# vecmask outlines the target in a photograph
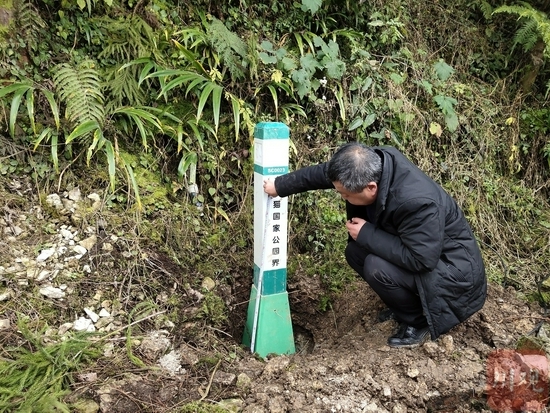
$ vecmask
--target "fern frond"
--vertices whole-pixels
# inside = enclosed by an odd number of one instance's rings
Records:
[[[241,79],[245,77],[243,61],[246,58],[248,50],[247,44],[234,33],[229,30],[220,20],[213,18],[211,23],[207,28],[207,32],[212,46],[215,50],[222,58],[228,69],[234,79]]]
[[[534,8],[529,4],[525,2],[521,2],[516,5],[507,5],[501,6],[494,10],[493,14],[498,13],[509,13],[519,15],[518,19],[523,18],[533,22],[536,26],[536,31],[545,44],[544,54],[547,58],[550,57],[550,20],[546,14]],[[515,39],[524,41],[523,46],[531,44],[531,48],[537,41],[533,42],[533,27],[524,25],[520,30],[523,30],[519,38]],[[515,36],[519,36],[517,32]],[[526,48],[526,51],[531,50]]]
[[[540,37],[538,30],[538,25],[535,20],[525,19],[522,25],[517,31],[514,36],[514,43],[522,46],[524,51],[528,52],[532,49],[539,39]]]
[[[478,6],[480,9],[485,19],[488,20],[491,18],[493,11],[493,7],[486,1],[483,0],[479,2]]]
[[[128,61],[143,57],[150,56],[156,49],[155,34],[152,28],[142,19],[138,16],[134,15],[126,19],[119,20],[115,20],[105,16],[99,20],[99,24],[105,34],[105,44],[103,49],[99,56],[101,58],[113,58],[119,61]]]
[[[18,34],[23,34],[23,36],[31,47],[35,46],[39,38],[40,32],[46,28],[46,24],[40,15],[38,9],[30,2],[16,2],[17,7],[16,12],[16,25],[18,28]]]
[[[110,97],[106,106],[106,112],[110,113],[116,108],[122,106],[139,106],[143,105],[145,99],[144,94],[140,88],[138,81],[140,73],[138,66],[130,66],[125,68],[113,68],[106,71],[105,76],[105,95]]]
[[[89,60],[83,62],[76,67],[66,64],[58,65],[56,72],[53,78],[54,83],[61,99],[66,104],[66,117],[70,122],[81,123],[88,121],[95,121],[102,125],[105,117],[104,105],[104,100],[100,85],[99,75],[93,67],[94,63]]]

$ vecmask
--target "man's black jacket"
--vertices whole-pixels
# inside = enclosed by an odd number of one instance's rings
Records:
[[[433,340],[469,317],[482,308],[486,298],[487,286],[484,266],[480,250],[470,227],[458,205],[439,185],[414,165],[396,149],[391,147],[374,148],[383,160],[383,170],[376,201],[376,220],[363,226],[356,241],[369,252],[416,274],[415,279]],[[308,167],[275,178],[275,187],[278,195],[282,197],[310,190],[334,188],[326,176],[327,163],[317,165]],[[365,207],[352,205],[346,202],[348,219],[355,217],[366,218]]]

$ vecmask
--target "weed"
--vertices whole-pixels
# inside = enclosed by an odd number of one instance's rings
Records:
[[[4,412],[13,411],[24,413],[54,411],[70,413],[70,409],[63,401],[63,397],[70,392],[69,387],[72,381],[72,373],[78,371],[87,363],[99,356],[99,351],[95,348],[95,344],[88,340],[89,335],[85,334],[75,335],[63,341],[49,345],[42,344],[39,337],[41,333],[35,334],[30,331],[24,322],[19,321],[18,326],[24,337],[29,343],[30,349],[20,347],[16,349],[7,350],[9,358],[0,360],[0,411]]]

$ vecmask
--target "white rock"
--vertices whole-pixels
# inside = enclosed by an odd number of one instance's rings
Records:
[[[0,319],[0,330],[5,330],[10,328],[10,320],[8,319]]]
[[[47,196],[46,201],[49,205],[54,207],[59,210],[60,209],[64,208],[63,207],[61,200],[61,199],[58,194],[51,194]]]
[[[83,271],[89,274],[91,273],[91,269],[90,265],[87,264],[82,267]]]
[[[79,188],[77,187],[69,191],[68,196],[69,199],[75,201],[79,201],[81,198],[81,192]]]
[[[43,262],[45,261],[54,255],[55,251],[55,248],[48,248],[50,249],[46,249],[42,250],[38,257],[36,259],[37,262]]]
[[[418,376],[419,374],[419,370],[417,368],[413,367],[409,367],[407,370],[407,374],[410,378],[414,378]]]
[[[97,237],[94,235],[91,236],[79,242],[79,245],[83,247],[87,250],[90,250],[97,242]]]
[[[60,326],[58,332],[59,335],[63,335],[64,334],[72,328],[73,328],[73,323],[69,322],[67,323],[65,323]]]
[[[92,193],[87,196],[87,198],[92,200],[93,201],[99,202],[101,200],[100,196],[96,193]]]
[[[12,297],[13,295],[13,291],[9,289],[3,290],[5,291],[0,292],[0,302],[2,301],[6,301]]]
[[[73,329],[77,331],[84,331],[91,332],[95,331],[95,328],[91,319],[88,319],[84,317],[78,317],[80,318],[76,320],[73,325]]]
[[[105,318],[106,317],[110,317],[110,313],[104,308],[102,308],[99,313],[99,317]]]
[[[73,247],[73,251],[80,255],[82,255],[86,254],[87,250],[86,248],[80,245],[76,245]]]
[[[172,373],[177,373],[181,368],[181,357],[176,351],[172,351],[167,354],[161,357],[158,362],[159,362],[160,366]]]
[[[102,246],[102,250],[108,252],[113,251],[113,247],[111,243],[105,242]]]
[[[46,270],[42,270],[38,275],[36,278],[36,280],[40,282],[43,281],[48,278],[51,273],[50,271]]]
[[[59,288],[54,287],[50,285],[40,288],[39,292],[43,295],[49,298],[62,298],[65,296],[65,292],[64,292]]]
[[[66,229],[61,229],[59,232],[62,237],[67,240],[69,240],[73,239],[74,236],[73,236],[72,232]]]
[[[88,308],[84,308],[84,311],[88,316],[94,323],[98,321],[99,319],[99,315],[92,310]]]

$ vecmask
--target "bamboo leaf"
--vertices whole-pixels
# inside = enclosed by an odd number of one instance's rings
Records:
[[[58,135],[56,134],[52,134],[51,143],[51,151],[52,161],[55,169],[58,174],[59,171],[58,148]]]
[[[131,185],[136,199],[136,203],[138,210],[142,211],[142,205],[139,192],[139,188],[132,168],[130,165],[125,163],[125,166],[127,171],[130,178]]]
[[[42,92],[46,98],[50,105],[56,126],[57,130],[59,130],[60,126],[60,121],[59,108],[55,100],[54,94],[51,91],[43,89]]]
[[[270,84],[267,87],[270,92],[274,103],[275,109],[275,113],[278,114],[278,97],[277,92],[274,86]]]
[[[116,164],[115,153],[112,143],[106,139],[105,144],[105,153],[107,157],[108,167],[108,171],[110,179],[110,186],[112,191],[114,191],[115,185]]]
[[[101,128],[97,121],[93,120],[88,121],[84,122],[77,126],[66,139],[65,142],[67,144],[71,143],[75,139],[85,135],[97,129],[101,129]]]
[[[235,139],[237,142],[239,138],[240,124],[240,105],[239,101],[237,97],[231,94],[230,96],[232,107],[234,121],[235,133]]]
[[[212,93],[212,107],[214,115],[214,119],[215,131],[217,132],[219,121],[221,105],[221,97],[223,89],[222,87],[212,82],[205,85],[201,92],[197,112],[197,119],[200,119],[205,105],[207,101]]]
[[[29,88],[26,93],[26,101],[27,111],[31,128],[34,134],[36,134],[36,129],[34,113],[34,90],[35,89]]]
[[[10,115],[9,127],[10,135],[13,138],[15,134],[15,126],[18,113],[23,94],[27,90],[21,89],[15,92],[11,102]]]

